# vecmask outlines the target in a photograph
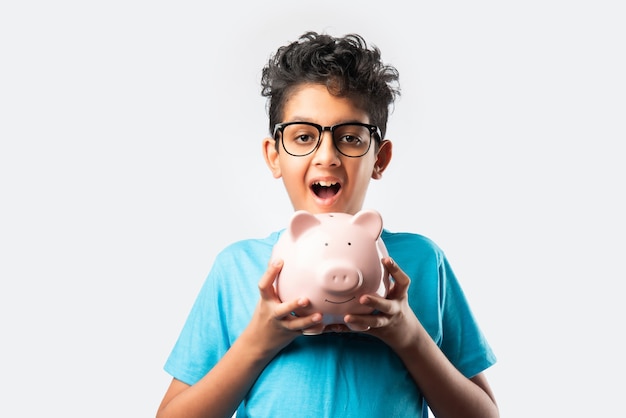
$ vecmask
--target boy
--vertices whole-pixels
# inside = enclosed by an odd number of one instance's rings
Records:
[[[234,243],[219,254],[164,369],[174,377],[158,410],[158,417],[230,417],[236,412],[238,418],[249,417],[426,417],[428,406],[437,417],[498,417],[498,408],[483,372],[496,361],[472,315],[462,291],[442,251],[431,240],[416,234],[383,232],[382,238],[391,256],[382,261],[395,283],[387,298],[361,296],[360,302],[378,311],[371,315],[345,315],[346,325],[329,325],[321,335],[303,336],[303,331],[322,322],[320,312],[299,318],[289,313],[308,304],[308,299],[280,301],[272,285],[281,268],[281,260],[269,260],[280,231],[267,237]],[[282,180],[294,209],[315,213],[342,212],[353,214],[361,210],[370,179],[380,179],[392,156],[391,141],[384,139],[389,107],[399,93],[397,69],[382,63],[379,50],[355,34],[337,38],[308,31],[297,41],[279,48],[264,69],[262,77],[263,95],[268,98],[270,137],[263,141],[264,158],[273,176]]]

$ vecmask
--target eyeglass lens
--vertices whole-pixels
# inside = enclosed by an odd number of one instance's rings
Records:
[[[290,154],[297,156],[304,156],[314,151],[321,139],[322,132],[320,128],[314,125],[302,123],[296,123],[284,126],[282,130],[282,139],[285,150]],[[344,155],[354,157],[359,157],[365,154],[369,150],[371,139],[371,131],[365,126],[354,124],[343,124],[332,128],[332,138],[337,149]]]

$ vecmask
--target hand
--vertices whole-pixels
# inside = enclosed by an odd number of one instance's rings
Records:
[[[416,336],[421,325],[415,314],[408,303],[408,290],[410,283],[410,279],[391,258],[387,257],[382,260],[383,265],[394,280],[393,284],[386,298],[373,295],[364,295],[359,299],[360,303],[376,310],[377,314],[361,315],[348,314],[343,318],[347,326],[354,331],[366,332],[381,339],[393,349],[398,349],[409,344],[412,338]]]
[[[322,313],[316,313],[305,316],[292,316],[292,312],[299,308],[307,307],[310,303],[307,298],[301,298],[293,301],[283,302],[279,299],[275,289],[274,283],[283,265],[282,261],[276,261],[271,263],[259,282],[260,298],[250,323],[246,329],[246,333],[254,333],[254,340],[260,349],[275,354],[309,329],[313,329],[320,325],[322,320]]]

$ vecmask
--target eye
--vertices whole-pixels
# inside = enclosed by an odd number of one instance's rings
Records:
[[[317,141],[319,134],[318,130],[314,127],[306,124],[299,124],[295,124],[289,125],[285,128],[284,133],[286,140],[296,144],[309,144]]]
[[[339,138],[339,142],[346,144],[346,145],[357,146],[361,145],[363,142],[360,137],[359,137],[352,135],[343,135],[343,136]]]
[[[340,146],[355,149],[367,147],[369,143],[369,139],[371,136],[369,131],[366,127],[359,124],[349,124],[338,125],[334,131],[335,142]]]
[[[303,144],[308,143],[315,141],[317,141],[318,140],[311,135],[309,134],[300,134],[292,140],[294,141],[294,142]]]

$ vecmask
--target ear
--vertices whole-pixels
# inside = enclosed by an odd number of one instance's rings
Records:
[[[372,179],[379,179],[382,177],[382,173],[384,172],[391,160],[392,156],[392,142],[389,140],[383,140],[379,146],[378,152],[376,158],[375,164],[373,168],[372,175]]]
[[[355,225],[358,225],[364,227],[368,234],[375,240],[379,238],[381,234],[383,225],[382,218],[379,212],[371,209],[366,209],[358,212],[351,218],[350,222]]]
[[[263,141],[263,155],[266,163],[268,167],[272,173],[273,177],[277,179],[281,177],[282,174],[280,169],[279,160],[279,154],[276,148],[276,141],[272,138],[267,137]]]
[[[320,219],[314,215],[308,212],[303,210],[299,210],[294,213],[290,221],[289,225],[288,230],[292,237],[294,241],[298,240],[304,233],[310,229],[315,227],[321,224]]]

